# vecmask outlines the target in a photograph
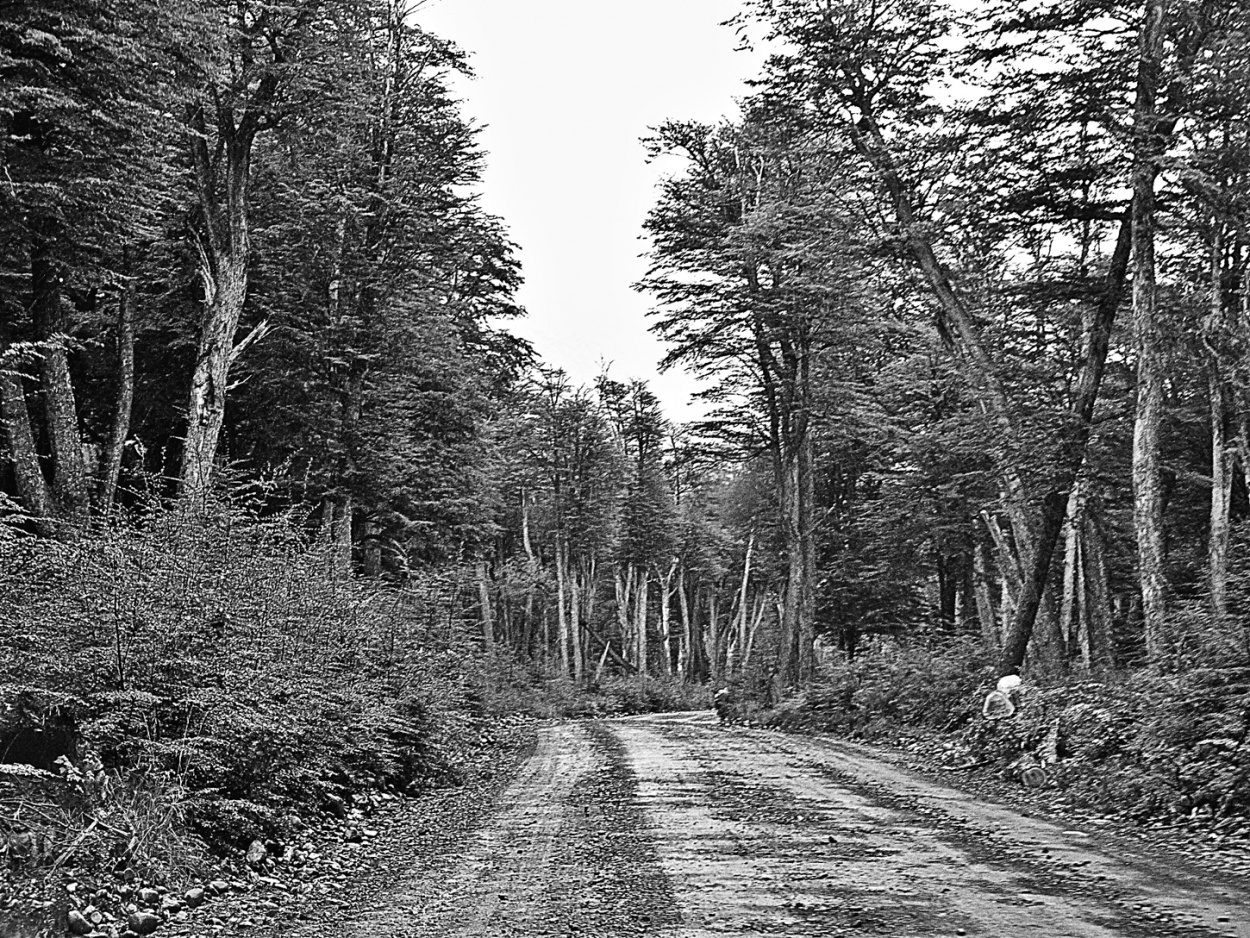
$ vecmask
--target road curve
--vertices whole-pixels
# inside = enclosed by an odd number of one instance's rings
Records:
[[[731,935],[854,936],[995,936],[999,938],[1166,938],[1186,936],[1250,936],[1250,892],[1247,885],[1162,855],[1143,855],[1145,847],[1040,821],[913,774],[860,746],[717,725],[711,714],[676,714],[545,726],[536,750],[485,821],[452,854],[392,885],[374,908],[336,931],[347,938],[579,935],[702,938]]]

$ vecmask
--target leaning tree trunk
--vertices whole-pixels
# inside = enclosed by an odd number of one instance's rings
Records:
[[[1166,0],[1148,0],[1140,40],[1139,79],[1135,115],[1135,153],[1133,179],[1133,341],[1137,360],[1136,399],[1132,462],[1134,522],[1138,551],[1138,572],[1144,618],[1147,653],[1154,660],[1164,652],[1167,608],[1164,549],[1160,438],[1164,404],[1164,341],[1161,334],[1157,301],[1155,249],[1155,182],[1160,154],[1156,100],[1163,49]]]
[[[55,526],[50,518],[51,494],[40,466],[33,435],[23,382],[20,376],[7,370],[12,367],[8,362],[0,360],[0,416],[3,420],[9,460],[13,470],[17,494],[22,506],[35,521],[39,533],[49,536],[55,533]],[[0,353],[5,349],[0,343]]]

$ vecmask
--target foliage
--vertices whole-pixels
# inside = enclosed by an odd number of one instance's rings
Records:
[[[259,833],[278,836],[286,813],[298,807],[326,806],[355,788],[377,786],[414,789],[453,781],[472,739],[472,714],[462,686],[474,658],[439,604],[437,584],[386,592],[338,576],[326,544],[306,539],[297,516],[262,519],[237,504],[220,506],[206,518],[154,510],[126,525],[92,532],[69,544],[23,538],[9,543],[1,559],[10,593],[0,615],[0,647],[7,662],[5,697],[12,700],[23,686],[73,692],[61,708],[75,722],[85,751],[99,754],[105,770],[120,779],[165,779],[191,826],[215,844],[244,844]]]
[[[816,683],[801,694],[786,699],[764,718],[767,723],[789,728],[829,731],[845,735],[873,738],[887,737],[903,728],[951,731],[967,724],[980,707],[976,692],[989,663],[983,649],[971,644],[940,649],[913,644],[889,644],[855,661],[831,663]]]
[[[1170,676],[1143,672],[1107,675],[1103,681],[1071,680],[1049,685],[1024,684],[1018,696],[1018,709],[1010,719],[988,720],[981,715],[981,699],[993,687],[983,679],[990,663],[982,650],[968,646],[935,652],[931,648],[898,648],[830,668],[824,680],[768,711],[747,695],[736,696],[733,717],[802,732],[817,731],[893,743],[909,737],[949,767],[985,766],[1015,782],[1022,767],[1044,765],[1051,786],[1060,789],[1067,802],[1138,819],[1196,819],[1223,829],[1250,811],[1250,670],[1244,664],[1196,665]]]

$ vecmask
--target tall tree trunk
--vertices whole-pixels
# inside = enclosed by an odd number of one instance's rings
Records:
[[[535,561],[535,555],[532,544],[530,530],[530,504],[528,494],[523,489],[520,496],[521,500],[522,543],[527,558],[531,563]]]
[[[1228,575],[1230,536],[1230,511],[1233,475],[1232,453],[1228,447],[1226,439],[1226,407],[1223,384],[1218,374],[1214,372],[1208,376],[1212,427],[1211,453],[1212,467],[1208,553],[1208,575],[1210,603],[1216,616],[1222,618],[1228,614]]]
[[[800,569],[802,577],[797,596],[797,639],[795,678],[794,686],[801,687],[809,684],[814,675],[816,547],[815,542],[815,502],[812,442],[808,415],[805,409],[800,418],[802,424],[796,461],[797,478]],[[800,369],[806,374],[809,356],[803,355]],[[808,384],[805,376],[802,384]]]
[[[723,659],[720,653],[721,638],[719,616],[719,597],[716,584],[709,584],[707,601],[708,605],[707,631],[705,639],[705,646],[710,678],[714,684],[719,683],[724,674]]]
[[[361,523],[360,545],[361,549],[361,569],[365,576],[377,578],[382,575],[383,557],[382,526],[377,519],[369,515],[365,515]],[[352,514],[349,510],[348,515],[349,524],[347,550],[347,560],[350,565],[351,558],[352,540],[350,527]]]
[[[598,566],[596,558],[592,555],[582,568],[582,586],[581,591],[583,612],[582,616],[583,626],[580,641],[580,651],[584,664],[587,669],[592,651],[588,641],[587,630],[588,626],[593,623],[596,602],[598,575]]]
[[[335,521],[332,541],[337,570],[345,578],[352,573],[354,502],[352,485],[355,473],[359,422],[364,405],[364,376],[362,367],[354,362],[346,372],[335,377],[339,409],[338,442],[340,446],[340,453],[334,479],[335,489],[330,496],[335,504]],[[376,536],[379,525],[373,520],[368,526],[371,537],[367,554],[370,558],[368,565],[370,575],[378,575],[380,566],[380,545]],[[379,562],[372,563],[375,554]]]
[[[982,641],[985,648],[997,651],[1001,645],[1001,634],[990,589],[989,570],[985,547],[978,539],[973,548],[973,571],[974,591]]]
[[[1082,543],[1084,564],[1083,577],[1085,588],[1084,604],[1086,628],[1089,646],[1089,666],[1094,670],[1114,666],[1115,658],[1111,635],[1111,602],[1102,533],[1095,519],[1088,511],[1084,518]]]
[[[217,108],[215,136],[219,143],[217,155],[210,154],[210,133],[202,104],[187,108],[188,140],[203,228],[198,241],[204,304],[188,400],[188,419],[180,477],[181,495],[193,502],[202,502],[209,492],[225,413],[230,368],[243,349],[262,333],[257,330],[236,346],[235,339],[246,300],[251,254],[250,231],[250,167],[254,140],[260,126],[261,111],[277,94],[277,72],[261,80],[254,104],[237,117],[234,109],[224,104]]]
[[[40,533],[48,537],[55,533],[55,523],[51,517],[51,492],[42,472],[33,436],[23,379],[14,372],[15,365],[7,361],[0,361],[0,412],[5,430],[9,459],[13,468],[17,493],[23,508],[33,518]]]
[[[335,576],[345,580],[352,573],[352,530],[353,512],[351,495],[344,493],[327,496],[323,499],[322,512],[322,529],[326,539]]]
[[[1072,648],[1077,642],[1077,637],[1074,633],[1074,624],[1080,611],[1078,592],[1080,585],[1079,566],[1079,550],[1081,519],[1080,491],[1079,486],[1073,490],[1069,499],[1068,518],[1065,533],[1065,541],[1063,583],[1060,618],[1060,628],[1066,652],[1070,654]]]
[[[52,492],[55,514],[72,525],[80,525],[87,520],[90,497],[89,484],[74,392],[65,343],[66,324],[62,288],[65,277],[65,267],[56,259],[51,235],[41,231],[31,238],[32,307],[35,339],[40,343],[39,374],[52,459]]]
[[[785,488],[786,500],[784,504],[783,528],[786,559],[786,580],[779,611],[780,637],[780,654],[777,671],[780,680],[787,686],[795,686],[799,683],[800,607],[806,586],[800,537],[801,513],[797,460],[792,458],[787,461],[788,484]],[[743,653],[743,667],[747,667],[748,653]]]
[[[479,598],[480,615],[484,650],[488,658],[493,656],[495,640],[494,631],[494,616],[491,595],[491,583],[485,559],[480,559],[475,563],[475,568]]]
[[[678,565],[678,560],[674,558],[665,574],[661,577],[660,586],[660,623],[662,658],[662,673],[666,676],[671,676],[674,670],[671,643],[671,605],[673,590],[673,581]]]
[[[1222,279],[1223,269],[1222,219],[1214,216],[1210,268],[1210,309],[1208,317],[1208,331],[1214,339],[1209,348],[1208,381],[1211,427],[1211,486],[1207,567],[1210,603],[1216,616],[1222,620],[1228,613],[1228,571],[1230,536],[1230,508],[1233,472],[1232,453],[1227,440],[1228,417],[1222,366],[1222,339],[1225,323]]]
[[[632,564],[627,564],[623,571],[619,569],[615,572],[614,580],[618,629],[622,650],[627,658],[630,652],[632,629],[630,613],[634,574]]]
[[[555,560],[557,580],[557,610],[559,653],[563,676],[569,676],[571,672],[569,649],[568,618],[567,607],[567,581],[566,550],[562,536],[557,535]]]
[[[1163,50],[1167,0],[1147,0],[1140,38],[1139,75],[1134,118],[1135,146],[1133,181],[1133,335],[1137,366],[1132,468],[1134,500],[1134,522],[1138,551],[1138,575],[1142,598],[1147,654],[1156,661],[1166,646],[1167,589],[1165,570],[1160,440],[1164,403],[1164,344],[1160,328],[1155,275],[1155,180],[1161,154],[1156,103]]]
[[[571,652],[572,656],[574,681],[578,686],[582,686],[584,681],[584,665],[581,608],[581,591],[578,571],[574,568],[570,568],[566,574],[569,590],[570,639],[572,644]]]
[[[975,318],[964,299],[956,290],[949,272],[939,258],[916,210],[912,194],[903,178],[884,133],[878,125],[875,100],[868,94],[858,94],[854,102],[862,113],[859,122],[852,126],[852,140],[858,151],[879,176],[889,196],[894,215],[905,236],[908,252],[924,277],[939,305],[938,332],[944,343],[964,365],[970,380],[977,390],[978,403],[1007,444],[993,456],[1005,489],[1005,505],[1021,560],[1027,564],[1032,558],[1032,533],[1024,485],[1018,468],[1007,455],[1010,441],[1017,439],[1016,422],[1008,395],[975,325]],[[861,78],[863,89],[870,84]]]
[[[550,612],[548,607],[544,604],[542,619],[542,657],[544,668],[549,674],[551,657],[550,652],[551,637],[550,618]]]
[[[756,533],[752,531],[749,536],[744,562],[743,572],[737,602],[737,620],[735,630],[735,641],[740,657],[746,646],[748,626],[748,588],[752,566],[752,559]]]
[[[766,596],[756,596],[753,604],[754,609],[749,622],[744,646],[741,659],[741,668],[744,672],[748,667],[752,657],[756,637],[768,605]],[[783,601],[776,603],[776,610],[779,623],[785,615],[785,605]]]
[[[648,596],[649,577],[645,568],[640,564],[637,570],[638,583],[635,589],[635,630],[637,665],[640,684],[645,684],[648,671],[647,650]]]
[[[134,356],[135,334],[134,328],[135,280],[131,270],[129,247],[123,250],[123,280],[119,288],[117,326],[117,370],[118,390],[114,405],[111,431],[105,447],[96,489],[96,505],[101,512],[108,512],[114,503],[126,441],[129,435],[135,383],[135,365]]]
[[[693,663],[693,633],[689,597],[687,592],[686,571],[684,565],[678,573],[677,592],[682,630],[678,658],[678,675],[684,679],[689,679],[694,670]]]
[[[951,568],[951,559],[938,547],[935,551],[935,563],[937,578],[938,606],[938,619],[947,626],[954,626],[956,619],[957,594],[959,578]]]
[[[1076,642],[1080,656],[1082,669],[1087,672],[1092,671],[1094,659],[1093,631],[1091,627],[1088,605],[1088,591],[1085,581],[1085,552],[1083,525],[1076,531],[1075,574],[1075,595],[1074,599],[1077,633]]]

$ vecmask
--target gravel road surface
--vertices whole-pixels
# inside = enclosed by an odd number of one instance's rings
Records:
[[[1052,824],[917,775],[869,747],[717,725],[711,714],[674,714],[542,727],[534,754],[472,829],[438,854],[426,857],[370,895],[369,906],[335,923],[334,933],[349,938],[576,935],[687,938],[733,935],[854,936],[1000,936],[1004,938],[1163,938],[1211,935],[1250,938],[1250,884],[1194,865],[1191,860],[1104,830]],[[287,934],[324,935],[325,923],[309,923]]]

